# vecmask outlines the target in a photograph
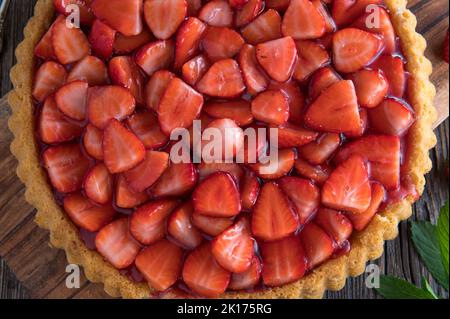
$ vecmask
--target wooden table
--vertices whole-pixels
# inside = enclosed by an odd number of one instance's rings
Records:
[[[34,209],[24,201],[24,187],[15,175],[16,162],[9,152],[9,146],[12,136],[6,127],[10,110],[6,103],[1,103],[0,110],[0,256],[2,256],[0,266],[0,298],[82,298],[107,297],[101,285],[89,283],[83,278],[81,289],[71,291],[64,286],[66,259],[63,251],[50,248],[48,244],[48,233],[35,225],[33,221]],[[427,55],[436,67],[431,79],[439,89],[438,104],[448,103],[448,65],[442,62],[442,45],[448,25],[448,2],[444,0],[422,1],[410,1],[410,7],[417,15],[419,19],[418,31],[425,35],[430,43]],[[431,152],[434,168],[427,178],[428,185],[422,199],[415,205],[413,219],[435,221],[439,209],[448,197],[448,181],[444,173],[445,161],[448,157],[449,123],[447,119],[436,131],[438,138],[438,146]],[[416,284],[420,283],[421,276],[431,278],[418,257],[409,239],[409,224],[405,222],[400,225],[400,235],[396,240],[387,243],[384,256],[376,262],[384,273],[407,279]],[[4,50],[1,55],[0,64],[1,75],[0,96],[6,94],[11,88],[8,73],[14,62],[13,50],[22,39],[22,29],[31,15],[35,0],[16,0],[11,2],[6,24]],[[339,292],[328,292],[326,298],[378,298],[374,291],[366,288],[364,284],[364,276],[349,280],[346,288]],[[438,290],[442,295],[444,290]]]

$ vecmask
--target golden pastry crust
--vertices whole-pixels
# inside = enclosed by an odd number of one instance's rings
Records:
[[[14,89],[9,96],[9,103],[13,112],[9,122],[9,126],[15,137],[10,149],[19,161],[17,173],[26,186],[26,200],[38,210],[36,221],[38,225],[50,231],[50,242],[54,247],[64,249],[69,263],[82,265],[89,281],[103,283],[105,290],[110,296],[128,298],[145,298],[150,296],[152,291],[147,284],[134,282],[122,275],[96,252],[87,249],[78,235],[78,231],[55,200],[45,172],[40,165],[38,146],[35,140],[33,103],[31,95],[35,61],[32,51],[52,21],[54,15],[53,0],[38,0],[35,9],[35,16],[31,18],[24,31],[25,39],[16,49],[17,65],[10,71]],[[397,34],[400,38],[404,54],[408,62],[407,69],[411,75],[408,88],[408,98],[417,116],[417,121],[410,130],[408,137],[408,161],[404,175],[416,188],[419,194],[423,192],[425,184],[424,175],[433,167],[428,153],[437,141],[431,126],[437,118],[433,103],[435,88],[429,80],[433,65],[423,56],[426,45],[425,39],[415,32],[417,22],[415,16],[406,8],[407,0],[384,0],[391,13],[391,18]],[[367,262],[378,258],[383,254],[384,240],[391,240],[398,236],[398,223],[410,217],[414,198],[407,198],[402,201],[389,207],[375,217],[365,230],[352,236],[351,241],[351,251],[345,255],[327,262],[297,282],[283,286],[254,293],[225,293],[223,298],[321,298],[326,290],[339,290],[343,288],[348,276],[357,276],[363,273]]]

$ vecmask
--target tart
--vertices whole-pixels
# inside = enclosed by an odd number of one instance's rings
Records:
[[[34,16],[25,28],[25,39],[17,49],[17,64],[10,73],[15,88],[8,98],[14,112],[9,123],[15,137],[10,149],[19,160],[18,175],[27,186],[26,199],[38,209],[36,222],[50,231],[51,245],[65,250],[69,262],[83,265],[88,280],[103,283],[107,294],[129,298],[174,298],[203,297],[218,298],[320,298],[326,289],[342,289],[348,276],[361,275],[367,262],[382,256],[384,241],[397,237],[398,223],[411,215],[411,207],[424,191],[424,176],[431,168],[428,152],[436,142],[431,128],[436,116],[432,101],[436,91],[428,79],[433,67],[424,56],[425,40],[415,32],[416,20],[404,0],[325,1],[293,0],[214,0],[210,1],[180,0],[38,0]],[[260,155],[268,142],[257,143],[255,151],[243,138],[243,128],[277,129],[278,135],[278,159],[268,165],[261,160],[225,163],[189,162],[174,164],[170,154],[176,142],[169,137],[178,128],[189,130],[197,118],[206,128],[233,129],[234,141],[225,141],[225,153],[235,158],[239,150]],[[80,29],[68,23],[67,5],[75,3],[80,8]]]

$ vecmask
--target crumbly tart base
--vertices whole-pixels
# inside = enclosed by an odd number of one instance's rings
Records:
[[[11,150],[19,162],[17,173],[26,186],[26,200],[38,210],[36,221],[38,225],[50,231],[50,241],[53,247],[64,249],[69,263],[77,264],[83,266],[87,278],[92,282],[103,283],[105,290],[110,296],[128,298],[148,298],[153,290],[145,283],[136,283],[122,275],[96,252],[88,249],[79,237],[78,231],[55,200],[45,172],[40,165],[38,146],[35,139],[32,88],[35,60],[33,53],[34,48],[52,21],[54,14],[52,0],[38,0],[35,9],[35,15],[30,20],[24,31],[25,39],[16,49],[17,65],[10,71],[14,89],[9,96],[9,103],[13,112],[9,122],[9,126],[15,138],[11,145]],[[400,202],[389,206],[382,212],[376,215],[370,224],[364,231],[354,234],[351,239],[351,251],[347,254],[328,261],[297,282],[283,286],[258,292],[247,293],[235,292],[225,293],[222,298],[321,298],[326,290],[341,290],[345,285],[347,277],[361,275],[364,271],[367,262],[378,258],[383,254],[384,241],[396,238],[398,234],[398,224],[411,216],[413,198],[406,198]],[[407,60],[407,70],[410,74],[408,90],[408,99],[417,114],[417,121],[410,130],[409,137],[408,162],[404,174],[421,195],[425,185],[424,175],[433,168],[428,152],[436,144],[436,138],[431,127],[437,116],[433,103],[435,88],[429,80],[432,69],[431,62],[424,57],[426,42],[424,38],[415,32],[417,22],[415,16],[406,8],[408,0],[384,0],[391,13],[392,22],[401,41],[403,52]]]

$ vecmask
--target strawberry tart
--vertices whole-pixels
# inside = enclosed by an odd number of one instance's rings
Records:
[[[384,241],[396,238],[398,223],[411,215],[411,207],[424,191],[424,175],[432,167],[427,153],[436,141],[431,127],[436,115],[432,102],[436,90],[428,80],[432,66],[424,56],[425,40],[415,32],[416,20],[403,0],[38,0],[33,18],[25,29],[25,39],[17,50],[17,64],[10,73],[14,88],[8,99],[14,112],[9,123],[15,137],[11,150],[19,160],[18,175],[27,186],[26,199],[38,209],[36,223],[49,230],[52,245],[65,250],[69,262],[82,265],[88,280],[103,283],[108,294],[128,298],[320,298],[326,289],[341,290],[348,276],[361,275],[367,262],[382,256]],[[195,120],[204,128],[233,129],[235,140],[224,143],[233,160],[238,150],[258,154],[257,161],[199,162],[191,161],[175,162],[172,153],[177,141],[170,135],[179,128],[191,132]],[[278,131],[278,157],[268,165],[259,156],[267,149],[268,139],[259,139],[254,150],[241,134],[247,127]]]

